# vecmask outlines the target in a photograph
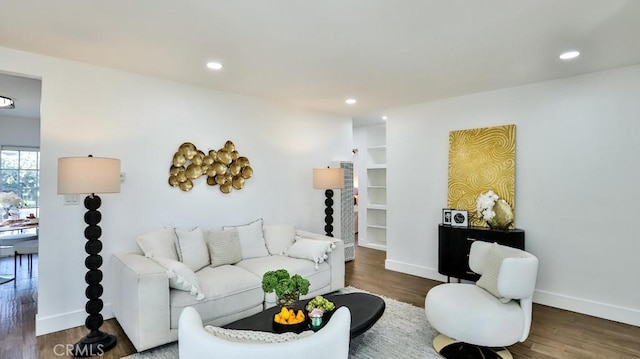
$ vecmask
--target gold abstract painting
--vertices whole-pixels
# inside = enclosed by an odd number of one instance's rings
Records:
[[[477,214],[476,201],[479,195],[491,189],[508,203],[515,214],[515,124],[502,126],[466,130],[450,131],[449,138],[448,199],[448,208],[469,211],[469,226],[487,226],[486,222]]]

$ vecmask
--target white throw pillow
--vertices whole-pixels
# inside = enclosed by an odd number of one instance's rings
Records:
[[[312,335],[314,332],[310,330],[298,334],[293,332],[287,332],[279,334],[275,333],[257,331],[228,329],[208,325],[203,328],[211,334],[222,339],[235,342],[254,343],[281,343],[299,339]]]
[[[198,227],[197,227],[190,231],[178,229],[175,229],[177,240],[177,247],[179,260],[185,264],[194,271],[196,271],[210,264],[209,254],[202,230]]]
[[[136,240],[139,247],[146,257],[160,257],[178,260],[178,257],[176,249],[176,236],[173,228],[169,227],[164,227],[164,228],[138,236]]]
[[[294,243],[296,232],[294,225],[268,225],[264,227],[264,236],[267,248],[270,254],[273,255],[284,254],[289,247]]]
[[[323,262],[327,259],[329,254],[336,246],[332,242],[328,241],[305,238],[296,235],[295,243],[287,249],[286,255],[290,257],[312,260],[315,264],[315,269],[318,270],[318,264]]]
[[[223,230],[237,229],[240,246],[242,255],[242,259],[246,259],[258,257],[265,257],[270,255],[267,249],[263,235],[263,219],[259,219],[246,225],[232,226],[224,226]]]
[[[503,303],[508,303],[511,299],[502,296],[498,289],[498,279],[501,265],[504,259],[509,258],[520,258],[524,257],[519,250],[493,243],[490,248],[486,257],[483,272],[480,278],[476,283],[476,285],[484,289],[496,297]]]
[[[187,266],[185,264],[178,261],[166,258],[156,257],[151,258],[166,269],[169,277],[169,287],[180,290],[189,292],[191,295],[195,296],[198,301],[204,299],[204,295],[200,289],[198,280],[194,272]]]
[[[226,264],[234,264],[242,260],[242,255],[237,230],[233,229],[231,230],[210,232],[208,237],[207,244],[211,261],[211,266],[215,267]]]

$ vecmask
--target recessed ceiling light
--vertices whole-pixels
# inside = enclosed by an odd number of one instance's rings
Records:
[[[386,116],[382,116],[383,121],[384,120],[387,120],[388,117]]]
[[[357,102],[356,99],[351,98],[346,100],[345,99],[345,103],[349,105],[357,104],[355,103]]]
[[[216,70],[221,70],[223,68],[222,64],[221,64],[217,62],[210,62],[206,64],[209,69]]]
[[[580,54],[580,52],[576,51],[567,51],[569,52],[565,52],[560,55],[559,58],[563,60],[568,60],[573,59],[579,56]]]
[[[0,108],[3,109],[11,109],[15,108],[14,102],[11,98],[3,96],[0,96]]]

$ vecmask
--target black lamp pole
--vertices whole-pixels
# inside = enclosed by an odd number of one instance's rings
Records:
[[[100,355],[116,346],[117,341],[115,336],[103,332],[99,330],[103,323],[103,317],[100,313],[103,307],[103,302],[100,298],[103,293],[103,288],[100,283],[103,277],[103,272],[99,269],[104,261],[99,253],[102,249],[102,243],[99,239],[102,233],[101,227],[98,225],[101,220],[101,214],[98,210],[101,204],[101,200],[99,196],[93,194],[86,197],[84,201],[84,205],[87,210],[84,216],[84,220],[87,225],[84,232],[85,237],[87,241],[85,245],[85,250],[88,256],[85,260],[85,265],[88,270],[85,276],[85,280],[87,287],[85,294],[88,300],[85,307],[86,311],[88,315],[85,321],[85,326],[91,331],[74,345],[73,355],[77,357],[86,357]]]
[[[324,229],[326,233],[326,236],[333,237],[333,225],[332,227],[333,219],[333,215],[334,211],[332,207],[334,203],[332,198],[334,193],[332,189],[328,189],[324,192],[326,197],[325,202],[326,207],[325,210],[325,225]]]

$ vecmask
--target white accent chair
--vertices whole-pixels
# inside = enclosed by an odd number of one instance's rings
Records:
[[[496,288],[498,293],[494,294],[473,283],[447,283],[436,286],[429,291],[425,299],[425,308],[426,316],[431,326],[442,334],[435,338],[433,344],[436,351],[440,352],[447,346],[461,342],[484,348],[497,348],[493,352],[504,358],[511,358],[511,354],[504,347],[526,340],[530,331],[532,311],[532,301],[538,269],[538,259],[530,253],[517,249],[480,241],[476,241],[472,244],[469,259],[469,268],[481,276],[490,265],[497,271]],[[503,250],[512,254],[500,258],[501,262],[495,263],[495,250]],[[494,253],[489,254],[493,245]],[[494,295],[499,294],[502,300]]]
[[[253,358],[268,359],[282,359],[283,357],[313,359],[344,359],[348,358],[351,318],[349,309],[345,307],[338,308],[326,325],[316,333],[299,339],[281,343],[246,343],[227,340],[215,336],[206,331],[201,318],[197,311],[191,307],[187,307],[182,312],[179,319],[178,334],[179,355],[180,359],[198,359],[212,357],[230,359],[249,359]]]

